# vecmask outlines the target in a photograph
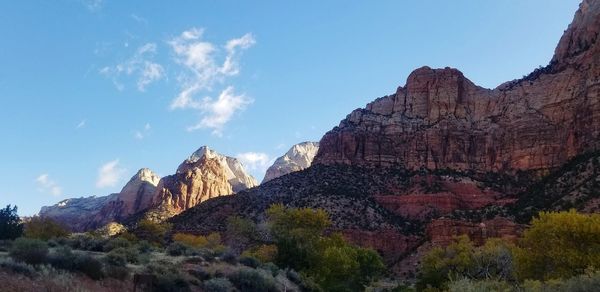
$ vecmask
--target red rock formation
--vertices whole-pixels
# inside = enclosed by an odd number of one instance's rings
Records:
[[[209,158],[203,156],[192,165],[185,167],[180,167],[176,174],[162,178],[157,187],[157,191],[153,199],[153,205],[164,207],[173,214],[177,214],[181,212],[197,205],[202,202],[211,198],[232,194],[233,190],[231,185],[228,181],[225,170],[218,160]]]
[[[439,169],[448,168],[481,172],[502,172],[518,170],[546,170],[559,166],[575,155],[591,149],[598,149],[600,133],[600,45],[596,42],[600,25],[600,3],[596,1],[584,1],[571,24],[557,47],[555,55],[548,67],[535,71],[526,78],[506,83],[493,90],[486,89],[475,85],[456,69],[434,69],[423,67],[411,73],[405,87],[399,87],[396,93],[376,100],[362,109],[355,110],[335,128],[323,137],[314,163],[332,164],[339,163],[358,165],[384,165],[397,164],[410,169]]]
[[[477,244],[483,244],[487,238],[501,238],[512,241],[516,240],[523,230],[524,226],[505,218],[498,217],[491,220],[487,220],[479,223],[475,223],[449,219],[440,219],[434,220],[427,226],[426,231],[427,236],[432,244],[437,245],[447,245],[451,243],[457,235],[468,235],[471,240]]]
[[[404,235],[393,229],[387,229],[375,231],[368,231],[357,229],[347,229],[342,231],[343,235],[349,242],[363,246],[372,248],[383,254],[385,259],[388,261],[393,261],[410,253],[422,243],[422,238],[415,236],[410,236]]]

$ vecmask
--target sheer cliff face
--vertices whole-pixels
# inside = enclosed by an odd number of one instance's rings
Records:
[[[410,169],[420,168],[469,170],[479,172],[499,172],[519,170],[547,170],[559,166],[575,155],[598,147],[598,139],[600,128],[600,45],[596,42],[600,25],[600,5],[598,1],[584,1],[571,24],[558,45],[552,62],[546,67],[535,71],[524,79],[508,82],[492,90],[485,89],[475,85],[456,69],[447,68],[443,69],[420,68],[411,73],[404,87],[399,87],[394,94],[377,99],[362,109],[355,110],[335,128],[323,136],[314,164],[328,164],[375,165],[382,166],[395,164]]]
[[[295,145],[284,155],[276,159],[273,165],[268,168],[264,178],[263,183],[281,176],[308,168],[311,165],[320,145],[316,142],[304,142]]]
[[[214,197],[230,195],[234,193],[257,185],[256,180],[246,172],[242,165],[237,159],[219,154],[212,150],[204,146],[199,149],[195,152],[178,167],[176,174],[165,177],[159,183],[152,202],[153,207],[159,208],[166,213],[160,216],[168,217],[179,213]]]

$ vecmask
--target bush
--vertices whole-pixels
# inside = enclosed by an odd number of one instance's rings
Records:
[[[58,223],[53,220],[49,218],[42,218],[37,216],[30,219],[30,221],[25,224],[25,237],[46,240],[46,241],[52,238],[67,237],[71,233],[65,228]]]
[[[128,261],[126,256],[125,253],[121,252],[120,248],[112,251],[105,255],[104,259],[105,263],[112,266],[121,267],[125,267]]]
[[[10,250],[9,254],[13,259],[27,263],[32,265],[39,264],[46,262],[48,253],[48,247],[46,243],[40,240],[36,239],[22,238],[17,238],[13,243]]]
[[[149,253],[153,251],[154,249],[154,248],[151,243],[145,240],[142,240],[137,243],[137,248],[140,253]]]
[[[271,272],[271,274],[275,277],[278,275],[280,270],[278,266],[271,262],[261,265],[261,269],[263,269]]]
[[[230,279],[239,290],[244,291],[255,291],[260,292],[277,291],[276,283],[273,277],[263,271],[247,268],[242,268],[237,272],[230,276]]]
[[[21,262],[17,262],[9,258],[8,259],[0,260],[0,268],[2,268],[18,274],[22,274],[28,277],[31,277],[35,275],[36,271],[34,267],[25,263]]]
[[[150,220],[141,220],[138,224],[135,230],[135,235],[139,238],[159,245],[163,245],[165,241],[166,234],[170,233],[171,225],[167,223],[157,223]]]
[[[515,290],[515,288],[506,282],[502,281],[490,280],[486,280],[476,281],[465,278],[455,281],[451,281],[448,285],[448,292],[485,292],[490,291],[507,292],[511,292]]]
[[[97,280],[101,279],[104,276],[103,271],[103,267],[101,262],[91,256],[84,254],[78,254],[76,258],[74,263],[75,267],[75,270],[80,272],[86,275],[92,279]]]
[[[53,252],[48,256],[48,261],[54,268],[72,271],[75,269],[75,262],[76,256],[68,246],[62,246],[58,248]]]
[[[104,246],[107,240],[87,234],[82,235],[77,235],[73,237],[66,240],[66,244],[70,246],[71,248],[81,250],[91,251],[95,251],[100,252],[104,250]]]
[[[128,248],[132,245],[130,241],[124,238],[119,237],[108,240],[104,245],[103,248],[104,253],[105,252],[109,252],[117,248]]]
[[[11,205],[7,205],[6,207],[0,210],[0,240],[5,240],[9,239],[11,240],[15,239],[19,237],[23,234],[23,225],[20,218],[17,214],[17,206],[11,207]]]
[[[129,277],[130,273],[128,268],[123,266],[108,265],[104,265],[104,274],[108,277],[123,280]]]
[[[154,287],[155,291],[190,291],[189,285],[185,279],[180,273],[178,268],[173,264],[167,261],[158,261],[150,264],[145,267],[145,272],[156,276],[157,280]]]
[[[234,287],[232,283],[226,278],[214,278],[207,281],[203,284],[204,291],[209,292],[229,292],[234,291]]]
[[[221,256],[221,260],[225,262],[233,265],[237,264],[238,260],[237,256],[231,251],[227,251]]]
[[[109,261],[114,260],[114,261],[113,265],[122,266],[126,265],[126,263],[130,263],[135,264],[139,263],[139,254],[137,250],[138,249],[130,248],[117,248],[115,249],[114,249],[106,255],[107,258],[111,258],[112,257],[114,259],[107,259],[108,262]],[[125,263],[124,264],[120,264],[124,259]]]
[[[175,256],[182,256],[187,255],[191,253],[191,248],[188,246],[179,242],[176,242],[172,243],[167,247],[166,252],[168,255]]]
[[[242,253],[242,256],[248,256],[253,257],[259,260],[264,263],[270,262],[274,262],[276,260],[277,254],[277,246],[275,245],[261,245],[247,250]]]
[[[253,257],[252,257],[244,256],[246,257],[242,257],[239,259],[239,263],[241,263],[241,264],[252,268],[256,268],[260,266],[260,264],[261,264],[259,260]]]

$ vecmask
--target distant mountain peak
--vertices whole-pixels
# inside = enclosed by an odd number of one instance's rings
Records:
[[[272,166],[267,169],[263,182],[263,183],[273,179],[287,174],[293,172],[302,170],[310,167],[314,158],[318,151],[319,147],[319,142],[303,142],[293,146],[282,156],[277,159]]]

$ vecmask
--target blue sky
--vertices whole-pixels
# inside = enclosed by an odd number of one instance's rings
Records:
[[[570,22],[578,6],[579,0],[434,1],[197,1],[152,1],[82,0],[40,1],[0,1],[0,135],[0,205],[17,204],[21,215],[33,215],[41,206],[53,204],[64,198],[107,194],[118,191],[140,167],[149,167],[162,176],[174,173],[179,163],[201,145],[207,145],[223,154],[242,157],[259,182],[269,162],[286,151],[291,145],[303,141],[316,141],[350,112],[376,98],[394,92],[412,70],[421,66],[458,68],[476,84],[489,88],[525,75],[538,66],[547,64],[562,33]]]

